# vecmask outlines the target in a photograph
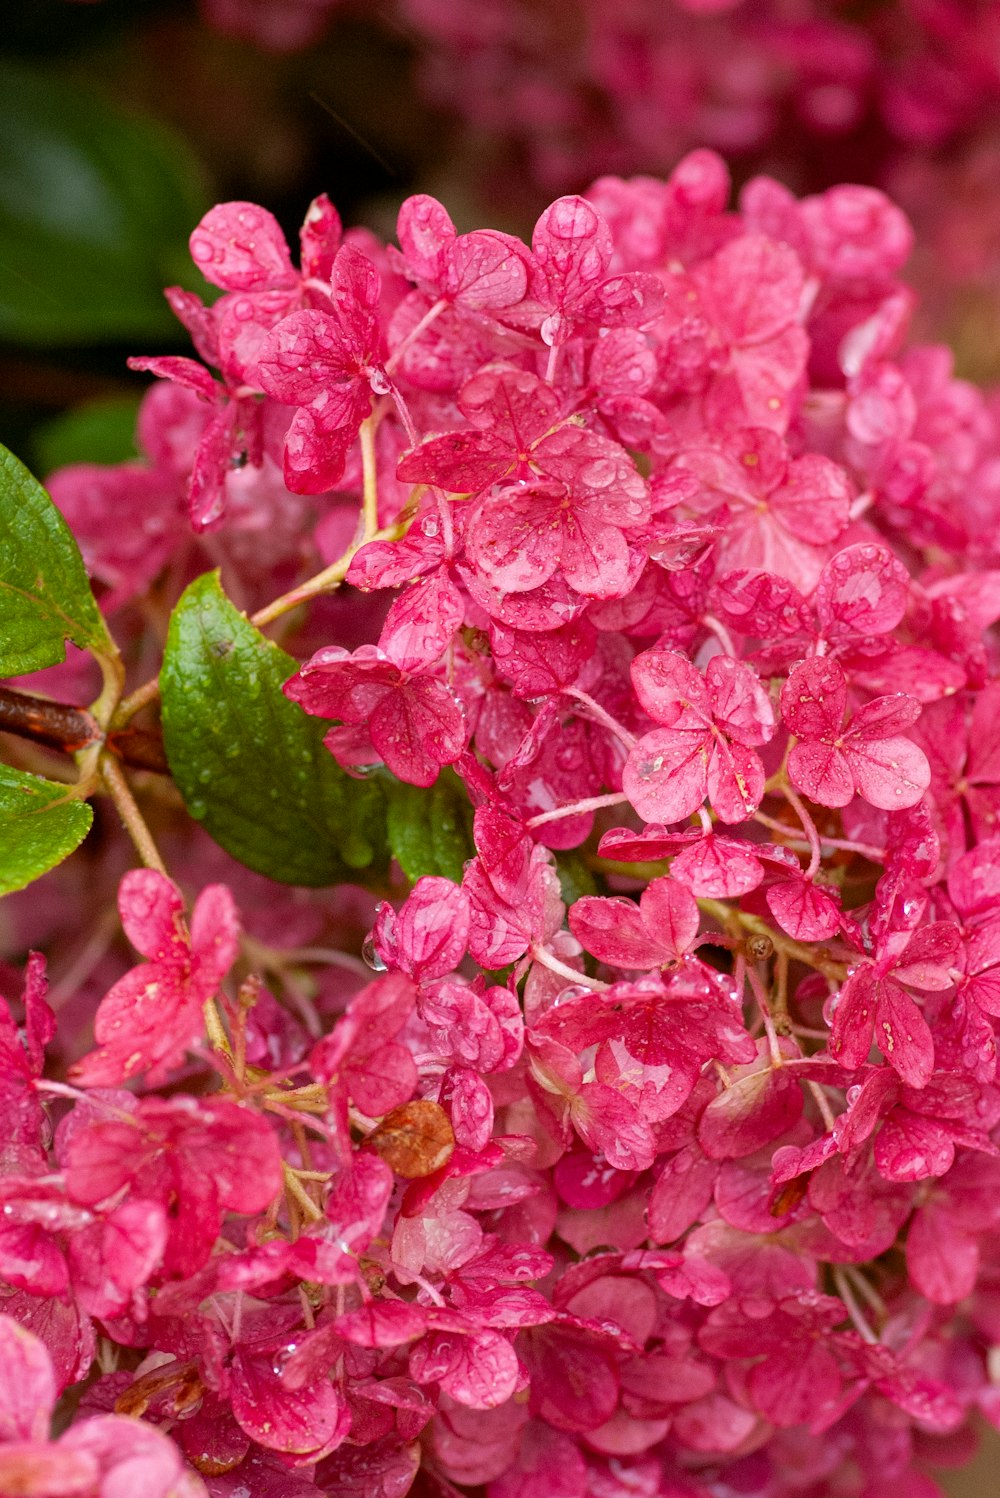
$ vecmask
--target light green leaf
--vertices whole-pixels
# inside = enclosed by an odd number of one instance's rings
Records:
[[[255,629],[224,595],[216,572],[192,582],[173,611],[160,681],[165,745],[171,770],[189,811],[228,852],[252,869],[280,882],[316,886],[345,881],[360,882],[386,868],[384,794],[377,781],[357,781],[344,774],[322,742],[328,724],[309,716],[283,696],[281,686],[298,668],[295,661]]]
[[[92,823],[93,811],[85,801],[69,798],[66,787],[0,764],[0,895],[24,888],[67,857],[82,842]]]
[[[89,584],[79,549],[63,518],[43,488],[7,449],[0,446],[0,677],[25,674],[63,660],[67,638],[80,647],[107,651],[113,648]]]

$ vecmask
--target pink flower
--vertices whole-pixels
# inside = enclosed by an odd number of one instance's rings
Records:
[[[707,796],[723,822],[742,822],[755,811],[763,795],[764,771],[753,747],[767,743],[775,731],[774,715],[766,695],[748,667],[729,657],[713,656],[703,677],[684,657],[671,651],[651,650],[638,655],[631,665],[632,682],[641,705],[660,726],[642,737],[629,754],[623,776],[623,789],[638,813],[648,821],[678,822],[699,808]]]
[[[75,1130],[68,1144],[66,1179],[70,1198],[81,1205],[98,1206],[123,1193],[134,1199],[159,1201],[170,1208],[170,1235],[164,1262],[168,1271],[181,1275],[191,1274],[207,1260],[227,1211],[250,1214],[265,1210],[281,1187],[281,1157],[276,1135],[263,1117],[227,1098],[198,1099],[178,1097],[164,1101],[154,1098],[140,1100],[126,1118],[96,1119]]]
[[[306,310],[292,313],[274,327],[259,349],[255,373],[265,392],[284,404],[299,407],[285,438],[285,479],[292,492],[317,493],[331,488],[342,475],[349,450],[371,408],[372,389],[377,385],[387,388],[378,360],[380,333],[378,315],[380,278],[372,262],[351,245],[344,245],[334,259],[330,275],[330,310]]]
[[[844,727],[843,722],[847,697],[847,682],[842,668],[830,657],[808,659],[793,669],[781,692],[781,714],[786,725],[798,738],[788,758],[788,773],[796,787],[818,804],[831,807],[846,807],[856,792],[872,805],[889,811],[916,805],[930,783],[930,769],[924,754],[910,739],[901,736],[901,731],[913,725],[920,713],[919,703],[903,694],[879,698],[862,706]]]
[[[95,1036],[100,1046],[73,1067],[73,1078],[85,1086],[116,1086],[145,1070],[150,1085],[159,1085],[204,1033],[203,1007],[213,997],[237,955],[239,936],[238,916],[229,891],[224,885],[208,886],[196,900],[189,935],[183,914],[183,899],[177,885],[154,870],[142,869],[126,873],[119,888],[119,909],[124,930],[135,947],[151,960],[130,970],[101,1001],[95,1021]]]
[[[284,686],[285,695],[313,715],[341,720],[347,730],[364,725],[372,747],[371,758],[380,758],[401,779],[424,787],[434,783],[442,766],[454,762],[464,750],[468,732],[462,706],[455,693],[430,671],[462,619],[462,602],[453,585],[441,576],[417,585],[401,597],[386,622],[380,646],[363,645],[353,653],[339,646],[321,648]],[[356,759],[355,736],[335,727],[326,736],[327,747],[349,767]]]
[[[903,914],[882,919],[874,937],[874,955],[865,958],[849,974],[842,987],[834,1015],[830,1044],[831,1054],[845,1066],[856,1069],[866,1059],[873,1039],[903,1081],[916,1088],[926,1086],[934,1067],[934,1044],[929,1026],[909,990],[934,993],[948,989],[952,982],[950,965],[959,944],[959,930],[949,922],[936,922],[918,927],[918,918],[926,906],[918,897],[906,900]]]

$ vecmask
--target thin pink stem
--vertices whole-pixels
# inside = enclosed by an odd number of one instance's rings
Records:
[[[406,403],[403,397],[394,382],[389,381],[389,393],[390,393],[407,435],[408,442],[411,447],[418,445],[420,439]]]
[[[702,623],[716,638],[722,647],[723,651],[728,655],[735,658],[738,654],[731,636],[723,623],[714,616],[709,614],[704,614],[701,618]]]
[[[532,830],[542,825],[571,816],[591,812],[610,806],[626,803],[628,798],[620,793],[610,793],[606,795],[582,799],[578,801],[535,816],[528,820],[525,825],[528,830]]]
[[[407,351],[446,308],[449,304],[446,299],[442,298],[432,305],[419,321],[401,341],[392,353],[386,362],[384,368],[386,375],[391,376],[397,368],[400,360]]]
[[[785,1059],[782,1055],[778,1038],[770,1015],[767,997],[760,979],[752,964],[748,963],[741,957],[737,963],[737,972],[742,963],[744,969],[745,977],[751,988],[763,1021],[768,1040],[768,1048],[772,1063],[775,1067],[783,1065]]]
[[[810,861],[806,871],[806,878],[811,880],[815,875],[821,862],[821,849],[819,836],[814,822],[801,799],[791,786],[785,785],[783,793],[800,820],[810,848]]]
[[[832,1131],[835,1126],[836,1120],[821,1086],[813,1080],[808,1080],[807,1085],[813,1096],[828,1131]]]
[[[830,837],[822,833],[818,833],[821,846],[828,848],[856,853],[874,862],[883,863],[885,859],[885,850],[869,844],[852,840]],[[810,846],[805,838],[790,837],[791,827],[759,811],[754,816],[754,820],[780,834],[790,846],[801,845],[805,850]]]
[[[534,960],[554,973],[567,979],[574,984],[581,984],[597,991],[606,991],[611,985],[592,978],[562,962],[542,946],[532,945],[531,955]]]
[[[571,697],[586,707],[590,716],[605,727],[617,737],[628,750],[633,749],[637,739],[610,715],[597,701],[581,688],[570,686],[564,689],[564,695]]]
[[[871,1345],[878,1345],[879,1339],[868,1324],[840,1266],[833,1267],[833,1277],[840,1297],[847,1309],[851,1322],[864,1341]]]

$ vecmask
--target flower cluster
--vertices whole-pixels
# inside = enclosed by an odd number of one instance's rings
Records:
[[[245,202],[215,207],[192,234],[192,254],[220,298],[170,294],[201,359],[139,359],[158,376],[140,421],[147,463],[56,474],[51,491],[83,541],[121,635],[142,660],[154,573],[177,584],[209,559],[241,602],[274,596],[311,555],[326,568],[289,598],[307,600],[345,581],[340,615],[315,609],[284,695],[329,726],[324,743],[343,771],[467,799],[472,838],[461,874],[307,900],[220,866],[195,828],[163,846],[197,903],[157,867],[125,873],[117,891],[122,926],[144,961],[123,973],[101,944],[63,971],[60,1006],[98,996],[92,1049],[55,1024],[39,956],[28,965],[21,1028],[2,1010],[3,1224],[0,1228],[0,1489],[60,1498],[139,1489],[158,1498],[300,1498],[488,1492],[490,1498],[753,1495],[937,1493],[927,1470],[968,1456],[977,1413],[1000,1425],[1000,1093],[995,1072],[1000,993],[1000,655],[1000,422],[988,400],[953,375],[946,350],[908,344],[907,220],[879,191],[849,185],[800,201],[768,178],[749,182],[733,212],[723,162],[698,150],[666,180],[608,178],[545,209],[528,244],[489,229],[459,235],[441,204],[423,195],[403,203],[395,247],[341,225],[324,198],[308,211],[297,270],[273,218]],[[67,1434],[47,1439],[54,1394],[93,1371]],[[30,918],[42,946],[62,919],[56,895]],[[44,1054],[55,1043],[68,1080],[45,1079]]]

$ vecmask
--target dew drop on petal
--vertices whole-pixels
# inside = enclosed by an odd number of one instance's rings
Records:
[[[386,965],[378,955],[373,938],[370,934],[365,940],[362,947],[362,957],[365,963],[373,970],[377,972],[383,972],[387,971]]]

